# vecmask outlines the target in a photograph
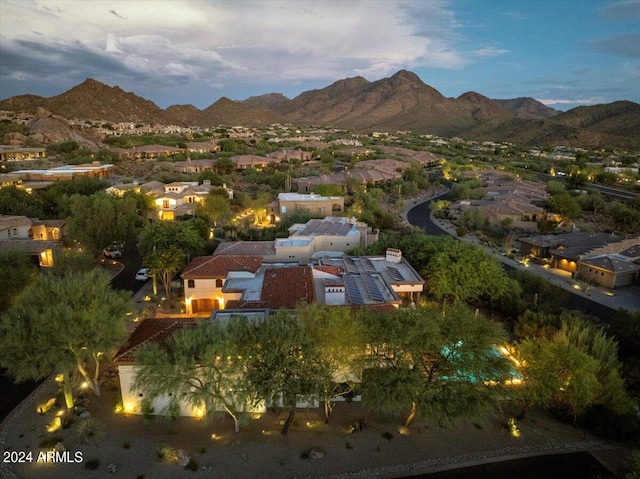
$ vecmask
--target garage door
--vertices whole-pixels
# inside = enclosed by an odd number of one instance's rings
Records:
[[[219,303],[217,299],[200,299],[192,301],[192,309],[193,313],[209,312],[215,309],[219,309]]]

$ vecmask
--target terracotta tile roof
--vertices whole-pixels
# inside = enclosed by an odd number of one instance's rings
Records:
[[[242,310],[267,309],[270,307],[269,303],[265,301],[255,300],[243,300],[230,300],[225,303],[225,310]]]
[[[339,266],[327,265],[315,265],[314,268],[316,270],[337,276],[338,276],[344,272],[344,269]]]
[[[312,271],[310,267],[306,266],[301,266],[297,267],[271,268],[266,269],[260,300],[268,303],[272,309],[279,309],[281,308],[292,309],[301,302],[311,304],[315,302],[315,290]]]
[[[138,326],[130,336],[125,344],[119,349],[114,358],[114,363],[129,363],[134,362],[134,354],[144,344],[151,342],[163,344],[177,331],[187,327],[194,327],[197,321],[180,319],[162,318],[153,318],[144,320]]]
[[[230,271],[242,271],[256,273],[262,263],[262,258],[255,256],[223,255],[217,255],[213,256],[206,256],[194,258],[184,270],[180,277],[187,279],[226,278]]]
[[[24,226],[33,224],[31,220],[25,216],[0,215],[0,229],[7,229],[19,226]]]

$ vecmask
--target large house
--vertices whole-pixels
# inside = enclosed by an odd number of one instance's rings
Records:
[[[110,187],[106,190],[108,193],[121,196],[128,191],[134,191],[152,196],[155,211],[154,218],[164,220],[172,220],[184,215],[194,215],[196,211],[196,207],[204,202],[209,192],[217,187],[211,185],[210,180],[204,180],[203,184],[198,184],[198,182],[177,182],[166,184],[155,181],[150,182],[139,185],[135,183],[115,185]],[[233,190],[229,188],[225,184],[221,187],[225,190],[229,199],[233,199]]]
[[[60,248],[64,232],[65,220],[47,220],[31,219],[24,216],[16,216],[0,215],[0,251],[16,251],[30,257],[34,263],[42,267],[52,267],[54,263],[54,251]]]
[[[310,193],[311,194],[291,193],[279,193],[276,201],[269,205],[269,213],[273,223],[278,218],[289,216],[298,211],[306,211],[314,215],[318,215],[322,216],[339,213],[344,211],[344,197],[340,196],[333,196],[327,197]]]
[[[640,237],[633,238],[611,243],[589,251],[584,256],[578,263],[576,273],[577,277],[587,280],[612,289],[638,282],[640,271]]]
[[[199,257],[193,259],[181,274],[184,283],[185,305],[187,314],[209,313],[216,309],[224,309],[226,300],[231,296],[223,294],[223,287],[226,281],[236,278],[249,279],[254,279],[262,263],[262,258],[254,256],[220,255]]]
[[[576,272],[578,262],[588,255],[590,251],[608,244],[616,243],[621,241],[625,238],[613,234],[605,233],[569,233],[556,235],[538,235],[519,238],[520,246],[520,253],[524,256],[528,256],[534,259],[547,262],[553,267],[571,273]]]
[[[273,241],[241,241],[221,243],[216,250],[216,254],[227,254],[253,256],[260,256],[266,263],[297,263],[304,264],[312,261],[315,256],[332,252],[345,252],[350,249],[359,246],[366,247],[376,242],[379,234],[378,230],[374,230],[364,223],[358,222],[355,218],[335,217],[326,217],[322,219],[311,219],[305,224],[294,224],[289,229],[289,237],[277,239]]]
[[[137,367],[135,359],[135,353],[148,344],[164,345],[171,336],[180,330],[196,327],[198,321],[168,318],[156,318],[146,320],[139,324],[123,346],[119,349],[114,358],[114,362],[118,368],[122,401],[122,409],[124,413],[142,414],[142,404],[146,398],[144,393],[133,389],[132,385],[134,381]],[[204,405],[196,406],[189,404],[182,400],[178,400],[181,416],[200,417],[204,416],[207,412]],[[171,394],[154,398],[151,403],[153,414],[161,415],[167,412],[172,399]],[[241,314],[251,319],[258,319],[263,320],[268,317],[268,312],[262,311],[243,311],[233,313],[234,315]],[[247,405],[246,413],[265,413],[269,404],[262,402],[252,406]],[[310,403],[299,401],[296,407],[303,408],[320,406],[317,400]],[[216,411],[225,411],[224,407],[213,400],[211,406]],[[229,318],[221,315],[211,321],[223,321]],[[282,406],[281,402],[273,406]]]
[[[46,148],[24,148],[11,145],[0,145],[0,162],[11,161],[20,161],[46,158]]]
[[[249,169],[254,169],[259,171],[265,168],[271,164],[278,164],[282,161],[280,159],[271,157],[265,157],[253,155],[237,155],[230,158],[233,163],[236,169],[240,170]]]
[[[361,257],[336,256],[327,254],[314,259],[313,264],[285,263],[264,263],[260,257],[217,255],[195,258],[182,273],[187,314],[208,314],[217,309],[292,309],[298,303],[317,303],[321,304],[395,307],[418,302],[425,282],[404,258],[399,250],[388,249],[385,256]]]

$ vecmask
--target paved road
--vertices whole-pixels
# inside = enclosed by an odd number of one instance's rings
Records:
[[[617,311],[601,304],[569,291],[567,292],[563,306],[568,309],[578,310],[595,317],[606,322],[613,320]],[[415,206],[407,212],[407,221],[412,225],[423,229],[427,234],[440,236],[448,234],[431,220],[430,213],[429,202],[425,202]],[[506,271],[513,271],[516,267],[502,263]],[[447,194],[433,199],[447,199]]]

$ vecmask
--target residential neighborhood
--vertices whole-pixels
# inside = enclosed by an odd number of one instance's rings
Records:
[[[0,253],[28,293],[4,300],[8,321],[23,317],[26,306],[45,287],[59,292],[70,286],[56,283],[97,273],[112,286],[99,293],[105,304],[115,304],[105,345],[84,345],[98,360],[93,366],[108,394],[86,397],[87,387],[95,391],[85,359],[80,359],[84,373],[72,365],[58,373],[60,419],[48,425],[46,434],[68,443],[62,422],[119,421],[121,416],[146,424],[231,418],[234,427],[216,426],[215,436],[253,434],[252,418],[265,440],[274,431],[298,436],[323,425],[328,434],[344,434],[343,415],[357,414],[356,431],[370,414],[386,411],[402,422],[401,435],[432,416],[457,423],[471,417],[465,402],[456,409],[430,394],[435,387],[455,396],[470,386],[476,399],[504,421],[527,427],[528,392],[540,379],[523,364],[533,362],[541,338],[527,332],[540,327],[557,328],[557,342],[574,327],[595,338],[601,321],[637,315],[640,305],[629,300],[640,287],[640,237],[637,233],[637,202],[563,185],[554,175],[545,180],[521,167],[523,154],[487,158],[485,151],[511,150],[512,145],[486,145],[405,134],[364,136],[330,130],[331,142],[318,142],[322,132],[295,130],[260,144],[249,141],[265,131],[184,143],[186,147],[136,146],[129,151],[114,147],[98,152],[5,157],[0,178]],[[628,421],[637,385],[629,375],[630,389],[619,389],[620,404],[592,397],[621,412],[615,417]],[[592,406],[579,406],[558,390],[538,406],[546,412],[561,404],[581,415]],[[510,416],[491,406],[497,386],[509,397]],[[609,312],[599,318],[589,313],[600,298]],[[287,365],[278,353],[297,350],[301,358]],[[129,300],[126,309],[109,296],[117,288]],[[565,309],[567,295],[578,298],[583,311]],[[210,453],[189,450],[190,459],[205,464]],[[12,358],[0,356],[9,369],[21,355],[16,348]],[[440,236],[426,234],[421,222],[431,222]],[[432,399],[419,405],[409,398],[423,393]],[[420,378],[433,378],[418,388],[412,373],[420,371]],[[414,226],[409,211],[427,211]],[[502,263],[515,266],[515,272],[504,271]],[[95,409],[108,400],[108,409]],[[610,370],[621,378],[624,370]]]

